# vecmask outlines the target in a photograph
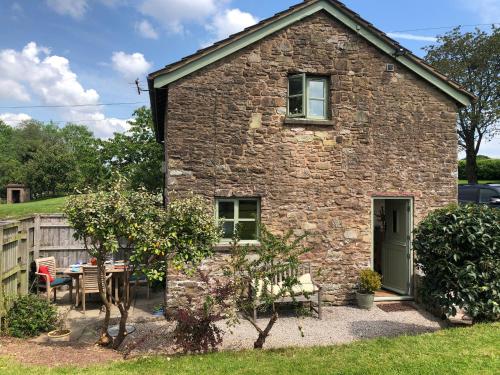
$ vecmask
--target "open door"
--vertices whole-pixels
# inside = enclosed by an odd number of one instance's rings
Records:
[[[410,200],[406,199],[385,199],[385,209],[386,225],[385,236],[382,247],[382,273],[383,277],[382,282],[384,288],[403,295],[408,295],[410,292]]]

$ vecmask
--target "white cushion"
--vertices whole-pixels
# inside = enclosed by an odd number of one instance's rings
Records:
[[[270,295],[274,295],[274,296],[278,295],[281,291],[282,286],[282,282],[281,282],[277,284],[270,284],[270,282],[267,286],[267,291]]]
[[[300,295],[305,293],[310,294],[314,293],[318,291],[318,288],[313,284],[312,279],[310,273],[307,273],[297,278],[298,283],[292,287],[292,292],[293,290],[294,295]]]

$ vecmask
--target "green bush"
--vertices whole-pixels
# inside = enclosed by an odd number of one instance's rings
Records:
[[[57,319],[57,313],[56,308],[45,299],[31,294],[17,297],[7,314],[5,320],[6,326],[5,330],[8,335],[21,338],[37,336],[41,333],[50,331],[54,329]]]
[[[477,158],[478,170],[478,180],[500,180],[500,159],[491,159]],[[466,164],[465,160],[460,160],[458,168],[459,179],[467,179],[465,166]]]
[[[381,275],[376,272],[370,269],[364,269],[360,272],[359,283],[359,292],[366,294],[371,294],[380,289],[382,285],[381,284]]]
[[[464,206],[452,206],[434,211],[419,225],[415,232],[414,247],[417,257],[417,265],[424,273],[420,291],[423,301],[433,307],[438,307],[447,315],[455,315],[458,308],[463,308],[468,315],[472,317],[474,321],[491,321],[500,319],[500,210],[480,205],[468,205]]]

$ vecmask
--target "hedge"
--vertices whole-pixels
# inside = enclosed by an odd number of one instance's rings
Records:
[[[466,205],[464,206],[450,206],[433,212],[421,222],[415,231],[414,246],[417,258],[417,266],[424,274],[419,291],[423,301],[430,307],[439,309],[447,315],[454,316],[461,307],[475,321],[499,320],[500,316],[500,210],[480,205]]]
[[[478,180],[500,180],[500,159],[477,159],[478,169]],[[459,175],[459,179],[467,179],[466,172],[465,168],[466,162],[465,160],[460,160],[458,168]]]

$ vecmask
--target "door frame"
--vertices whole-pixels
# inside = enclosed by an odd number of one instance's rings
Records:
[[[409,290],[408,295],[403,295],[387,297],[375,297],[375,301],[404,300],[413,299],[414,287],[414,252],[412,244],[413,240],[414,224],[414,197],[410,196],[395,196],[373,195],[371,199],[371,255],[370,264],[372,269],[374,269],[375,241],[374,236],[375,212],[374,212],[376,200],[407,200],[410,208],[408,220],[408,235],[409,237],[408,242],[409,260],[408,264],[409,268],[408,276]]]

